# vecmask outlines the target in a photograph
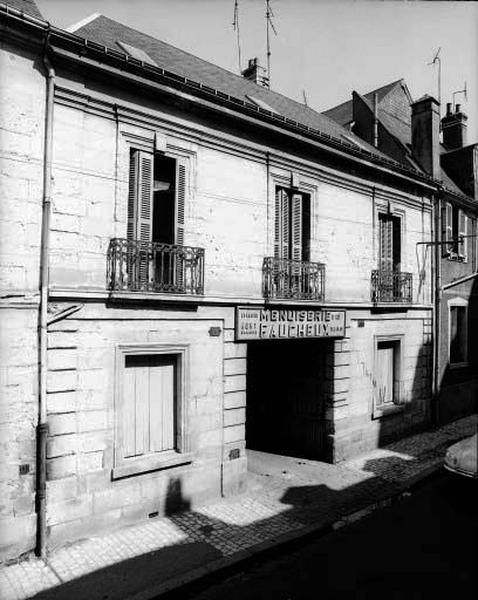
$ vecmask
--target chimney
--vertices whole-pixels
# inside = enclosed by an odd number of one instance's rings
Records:
[[[242,71],[242,76],[247,79],[255,83],[264,87],[269,87],[269,80],[266,74],[266,70],[259,65],[258,58],[249,59],[247,68]]]
[[[413,157],[430,176],[436,179],[440,179],[440,142],[439,135],[440,123],[439,104],[432,96],[426,95],[411,105],[412,111],[412,153]]]
[[[452,112],[452,104],[447,102],[447,112],[444,118],[442,119],[443,143],[447,150],[451,150],[461,148],[467,145],[467,121],[468,117],[461,111],[461,104],[456,105],[455,113]]]

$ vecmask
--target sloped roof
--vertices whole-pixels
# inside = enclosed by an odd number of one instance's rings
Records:
[[[93,15],[76,26],[72,26],[67,29],[74,34],[113,49],[124,51],[118,42],[135,47],[144,52],[160,67],[187,78],[199,81],[203,84],[248,102],[252,97],[265,104],[281,115],[329,135],[334,138],[354,143],[378,155],[385,157],[382,153],[355,136],[328,117],[275,91],[268,89],[229,71],[164,42],[122,24],[102,15]]]
[[[43,16],[36,5],[34,0],[0,0],[0,4],[3,4],[11,8],[22,11],[30,16],[43,20]]]
[[[353,121],[353,104],[352,99],[325,111],[322,114],[332,119],[343,126],[347,125]],[[385,85],[364,95],[364,96],[369,102],[373,102],[375,92],[377,95],[378,104],[395,88],[403,83],[403,78],[394,82]]]

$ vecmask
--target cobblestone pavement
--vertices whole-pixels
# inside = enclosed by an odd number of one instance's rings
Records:
[[[210,570],[215,561],[231,559],[236,555],[254,551],[254,547],[280,541],[289,535],[328,525],[397,493],[415,481],[420,474],[427,473],[442,464],[445,449],[454,441],[475,433],[478,421],[476,415],[455,422],[431,432],[415,435],[339,465],[334,465],[255,452],[249,452],[250,482],[247,493],[229,500],[224,500],[192,512],[185,512],[166,518],[158,518],[139,525],[124,528],[111,534],[82,541],[52,552],[45,562],[33,557],[0,569],[0,599],[5,600],[20,600],[33,597],[45,598],[129,598],[138,592],[138,572],[154,572],[154,580],[149,584],[156,589],[168,581],[178,580],[194,569]],[[120,567],[121,576],[108,577],[108,570]],[[149,561],[146,565],[139,562],[147,555]],[[101,569],[95,580],[90,577]],[[170,554],[167,560],[164,553],[168,549]]]

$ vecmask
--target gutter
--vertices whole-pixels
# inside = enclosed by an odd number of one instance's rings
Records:
[[[51,174],[54,96],[55,78],[55,71],[48,57],[49,33],[47,31],[43,53],[43,62],[46,72],[46,94],[43,177],[42,222],[40,264],[40,296],[39,319],[39,397],[37,435],[37,469],[36,505],[37,517],[36,554],[41,557],[45,557],[46,551],[46,448],[48,432],[47,411],[47,339],[48,311],[49,263],[51,199]]]

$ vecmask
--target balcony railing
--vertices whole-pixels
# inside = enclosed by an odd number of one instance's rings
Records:
[[[265,298],[276,299],[309,300],[321,301],[324,299],[325,279],[325,265],[319,263],[271,257],[265,257],[263,261],[263,294]]]
[[[371,298],[374,303],[386,302],[407,303],[412,303],[413,285],[412,274],[395,271],[381,270],[373,270],[371,276]]]
[[[110,290],[121,290],[125,291],[199,295],[204,293],[204,249],[200,248],[159,243],[149,243],[137,240],[114,238],[110,242],[107,254],[107,285]]]

